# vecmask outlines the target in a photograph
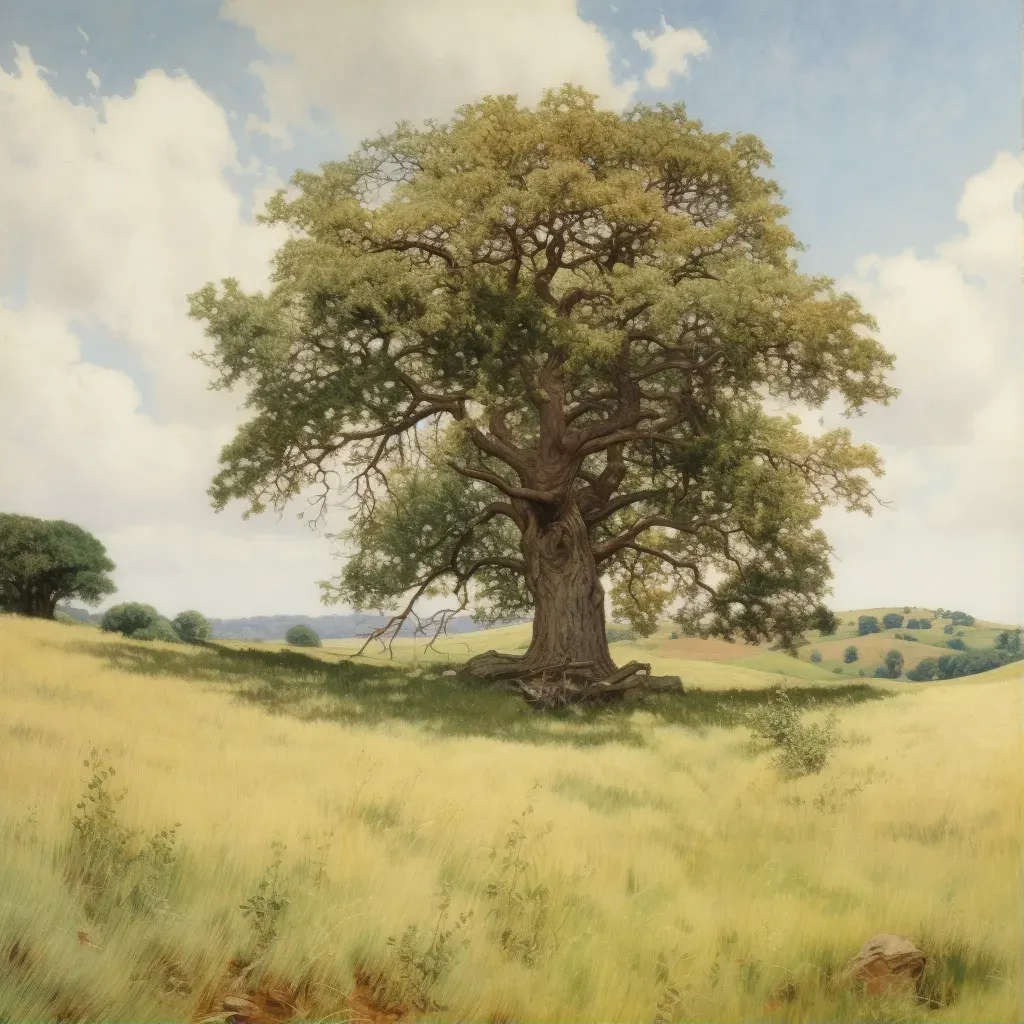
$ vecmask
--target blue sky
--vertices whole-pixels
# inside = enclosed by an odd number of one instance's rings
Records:
[[[11,337],[43,331],[69,409],[103,407],[108,433],[90,427],[92,474],[153,474],[152,506],[135,495],[116,501],[90,485],[46,486],[44,468],[29,481],[0,477],[0,504],[34,514],[70,517],[67,493],[75,494],[78,517],[105,537],[127,586],[173,604],[206,602],[211,615],[317,610],[315,579],[332,571],[324,543],[286,522],[239,523],[235,511],[212,520],[202,493],[212,465],[204,453],[238,420],[235,408],[206,396],[197,366],[186,362],[195,327],[181,319],[181,296],[199,272],[234,273],[239,262],[257,279],[272,246],[250,223],[252,201],[301,168],[343,155],[363,133],[407,115],[442,114],[485,90],[530,92],[572,78],[612,97],[633,80],[635,100],[681,101],[711,130],[756,133],[772,151],[806,270],[836,277],[884,320],[883,340],[899,355],[910,390],[897,409],[866,418],[863,429],[889,459],[896,518],[836,522],[838,605],[890,599],[878,575],[894,562],[904,576],[920,575],[922,592],[906,599],[956,604],[956,592],[992,603],[988,614],[1024,617],[1018,586],[1005,566],[1020,503],[1013,452],[1001,445],[1019,419],[1004,373],[1019,350],[1019,279],[1011,227],[1020,147],[1020,8],[1006,0],[705,0],[682,3],[520,0],[536,24],[508,20],[477,0],[381,0],[371,5],[315,0],[181,0],[166,4],[105,0],[2,0],[0,66],[8,100],[0,166],[16,184],[5,207],[15,243],[0,276],[11,367],[19,366]],[[642,48],[635,32],[663,40],[683,30],[698,34],[706,50],[669,69],[664,87],[645,81],[655,50]],[[121,257],[95,230],[124,214],[119,231],[144,254],[94,282],[96,267]],[[988,526],[970,525],[961,504],[1002,478]],[[146,436],[168,453],[165,465],[136,467],[126,438]],[[960,564],[952,580],[924,564],[939,546]],[[248,568],[254,544],[277,582],[268,592]],[[47,456],[22,447],[9,464],[45,466]],[[153,557],[145,537],[161,529],[168,561]],[[15,46],[25,47],[47,75],[18,66]],[[20,367],[23,393],[49,384]],[[107,205],[118,189],[134,214]],[[188,179],[174,178],[177,156],[180,148]],[[181,180],[198,182],[193,205]],[[47,175],[20,173],[36,160]],[[236,585],[223,583],[235,558]]]

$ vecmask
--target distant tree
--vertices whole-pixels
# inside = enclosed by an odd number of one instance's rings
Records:
[[[859,653],[857,647],[853,645],[849,645],[843,652],[843,661],[847,664],[851,664],[857,661],[859,657]]]
[[[877,617],[867,615],[863,615],[858,618],[857,626],[859,635],[863,636],[880,632],[881,628]]]
[[[975,623],[975,618],[967,613],[960,611],[954,611],[951,616],[953,626],[973,626]]]
[[[946,646],[951,649],[958,650],[965,650],[966,646],[964,640],[956,636],[955,638],[948,640]]]
[[[200,644],[208,640],[211,634],[211,627],[209,622],[198,610],[187,610],[178,614],[174,619],[172,625],[178,636],[183,642],[194,644]]]
[[[904,666],[904,657],[902,653],[897,650],[890,650],[885,656],[883,663],[889,678],[896,679],[902,674]]]
[[[321,640],[315,631],[308,626],[304,625],[297,625],[290,628],[286,634],[285,639],[286,643],[296,646],[309,647],[318,647],[322,646]]]
[[[945,616],[945,610],[942,608],[938,608],[935,610],[934,617],[937,619],[943,619]]]
[[[1021,652],[1021,629],[1003,631],[996,638],[994,645],[997,649],[1004,651],[1009,654],[1019,655]]]
[[[670,639],[678,639],[679,637],[679,633],[675,631],[674,631],[670,633]]]
[[[816,649],[811,651],[810,656],[810,661],[816,664],[821,663],[822,659],[822,653]]]
[[[161,618],[159,612],[151,605],[134,602],[126,602],[113,606],[105,612],[101,624],[101,629],[106,632],[116,632],[128,637],[133,636],[136,632],[146,630]]]
[[[875,668],[874,673],[874,677],[879,678],[890,678],[889,673],[887,669],[884,665],[880,665]]]
[[[933,625],[931,620],[926,618],[919,619],[919,624],[918,628],[922,630],[931,630]]]
[[[832,669],[834,674],[842,674],[842,668],[837,666]]]
[[[882,624],[884,629],[894,629],[902,627],[904,619],[903,615],[896,613],[888,613],[883,617]]]
[[[162,616],[157,616],[147,627],[137,630],[131,634],[131,639],[142,640],[156,640],[171,643],[180,643],[181,639],[173,624],[167,619]]]
[[[943,631],[945,634],[952,635],[954,631],[954,628],[952,624],[950,624],[943,627]]]
[[[867,669],[866,669],[862,667],[858,671],[858,676],[863,677],[867,676]]]
[[[906,623],[906,628],[908,629],[915,630],[920,629],[920,620],[916,618],[910,618]]]
[[[935,658],[926,658],[919,663],[915,668],[911,669],[906,672],[906,677],[910,680],[917,682],[929,681],[938,677],[938,664]]]
[[[75,598],[93,606],[117,588],[108,575],[115,567],[101,542],[77,525],[61,520],[48,520],[0,512],[0,610],[33,617],[54,618],[57,603]]]
[[[903,613],[908,615],[911,611],[911,607],[909,606],[904,606],[903,609]]]
[[[531,646],[522,656],[486,653],[466,664],[476,676],[526,679],[572,662],[578,684],[616,672],[604,629],[606,586],[615,613],[649,636],[670,604],[682,629],[798,650],[808,629],[821,629],[831,550],[817,521],[826,503],[870,509],[877,453],[842,430],[805,436],[794,419],[769,416],[766,396],[818,407],[832,395],[853,411],[895,396],[884,380],[894,360],[870,334],[873,323],[854,297],[798,270],[776,185],[761,174],[769,154],[751,134],[708,133],[679,106],[637,107],[623,115],[599,108],[595,96],[566,85],[527,109],[511,96],[490,97],[460,108],[451,122],[406,124],[315,172],[301,172],[268,203],[264,220],[287,230],[268,292],[247,294],[233,278],[192,295],[191,314],[206,324],[215,387],[246,386],[251,417],[226,447],[210,493],[217,508],[242,498],[252,511],[285,504],[314,485],[326,504],[336,483],[352,490],[350,557],[324,597],[368,610],[401,602],[380,635],[395,635],[422,596],[444,592],[490,619],[533,612]],[[559,673],[559,690],[572,692],[573,674]]]

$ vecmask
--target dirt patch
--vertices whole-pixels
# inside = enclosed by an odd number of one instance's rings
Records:
[[[700,661],[733,661],[757,656],[768,652],[768,647],[748,644],[741,642],[730,642],[718,639],[681,638],[663,642],[653,653],[659,657]]]

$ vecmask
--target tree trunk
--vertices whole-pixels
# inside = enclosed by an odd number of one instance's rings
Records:
[[[574,505],[567,513],[546,523],[532,516],[520,543],[527,569],[527,584],[534,599],[534,617],[532,641],[523,661],[523,668],[528,672],[570,664],[592,663],[592,667],[583,674],[602,679],[614,672],[616,667],[610,655],[605,628],[604,592],[585,525],[578,510]]]

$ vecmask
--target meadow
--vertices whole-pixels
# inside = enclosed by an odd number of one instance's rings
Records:
[[[248,967],[243,987],[268,1020],[635,1021],[861,1020],[1012,1021],[1022,1020],[1022,678],[1017,664],[975,677],[925,684],[843,678],[776,652],[743,651],[732,661],[679,660],[666,636],[613,645],[617,662],[636,657],[682,677],[687,691],[605,709],[538,715],[512,695],[487,691],[446,671],[478,650],[521,648],[527,626],[452,637],[428,652],[411,640],[354,660],[354,641],[341,641],[305,654],[235,642],[193,648],[125,639],[84,627],[0,617],[0,1022],[229,1020],[224,1001],[231,960]],[[764,704],[779,684],[812,723],[835,712],[840,743],[822,772],[788,779],[751,735],[746,714]],[[921,996],[872,997],[837,985],[838,972],[867,938],[881,931],[908,936],[930,956]]]

